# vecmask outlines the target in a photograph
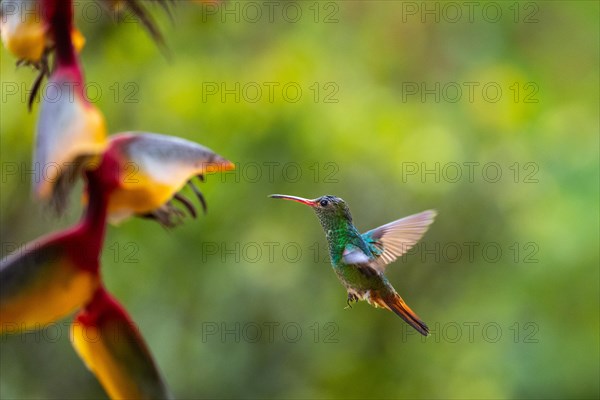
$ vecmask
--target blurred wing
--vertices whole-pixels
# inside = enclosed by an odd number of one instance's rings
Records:
[[[82,167],[81,162],[83,158],[99,154],[103,151],[106,145],[106,128],[104,118],[100,111],[83,97],[81,90],[81,78],[75,70],[65,69],[58,69],[51,77],[43,97],[37,129],[33,168],[34,174],[33,188],[37,197],[46,200],[54,199],[57,204],[63,204],[62,198],[66,197],[70,188],[75,185],[76,170]]]
[[[434,219],[437,214],[435,210],[429,210],[400,219],[369,231],[363,234],[363,238],[375,248],[376,258],[369,264],[373,267],[383,272],[386,266],[404,254],[421,239]]]
[[[150,214],[159,209],[164,212],[167,208],[163,207],[193,178],[209,173],[235,168],[232,163],[205,147],[190,141],[175,137],[149,133],[125,133],[112,136],[108,154],[119,160],[119,186],[111,195],[109,203],[109,216],[112,222],[124,219],[133,214],[145,215]],[[200,193],[196,190],[196,195],[204,202]]]
[[[88,302],[95,290],[99,279],[97,273],[77,267],[67,253],[66,235],[50,237],[50,239],[29,243],[0,261],[0,325],[2,333],[17,333],[22,331],[39,329],[68,315]]]
[[[78,314],[72,325],[71,332],[71,340],[75,349],[86,365],[97,378],[111,399],[166,399],[171,397],[143,338],[133,322],[123,308],[104,289],[100,288],[86,309]]]

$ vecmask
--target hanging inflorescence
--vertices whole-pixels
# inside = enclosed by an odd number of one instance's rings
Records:
[[[17,64],[31,66],[39,71],[28,104],[30,109],[44,78],[48,78],[47,89],[57,92],[42,98],[36,130],[33,163],[43,166],[52,165],[53,176],[34,177],[33,193],[39,202],[53,206],[60,216],[66,209],[68,196],[78,179],[84,179],[85,213],[74,227],[35,240],[2,260],[0,266],[0,324],[3,334],[37,329],[76,312],[71,329],[71,340],[76,351],[99,380],[111,398],[167,398],[169,394],[144,340],[121,305],[107,292],[101,279],[99,258],[103,247],[106,221],[120,222],[133,216],[154,219],[164,226],[173,227],[182,221],[186,211],[193,217],[197,217],[197,205],[179,192],[188,185],[197,197],[199,206],[206,212],[206,201],[192,179],[203,180],[204,175],[234,168],[233,164],[204,146],[180,138],[153,133],[129,132],[108,135],[104,115],[83,93],[84,79],[79,54],[86,40],[73,23],[73,4],[71,0],[5,0],[0,3],[1,20],[0,29],[4,46],[18,59]],[[164,39],[140,0],[102,0],[109,8],[127,8],[135,14],[160,46],[164,48]],[[169,2],[156,0],[157,4],[169,12]]]

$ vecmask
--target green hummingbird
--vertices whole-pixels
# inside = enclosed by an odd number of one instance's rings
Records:
[[[329,247],[331,263],[335,272],[348,292],[347,303],[351,308],[351,302],[366,300],[370,305],[387,309],[395,313],[424,336],[428,336],[429,330],[426,324],[409,308],[384,275],[386,267],[416,244],[425,233],[437,214],[435,210],[429,210],[394,221],[361,234],[354,225],[350,211],[343,199],[328,194],[312,200],[294,196],[274,194],[269,197],[296,201],[309,206],[314,210],[325,232]]]

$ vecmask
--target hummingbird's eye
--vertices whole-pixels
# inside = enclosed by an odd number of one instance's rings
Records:
[[[328,205],[328,201],[326,200],[321,200],[319,204],[321,205],[319,206],[326,207]]]

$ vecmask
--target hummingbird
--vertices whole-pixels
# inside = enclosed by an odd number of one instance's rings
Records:
[[[315,212],[326,234],[332,267],[347,291],[347,303],[350,308],[352,303],[364,300],[376,308],[381,307],[393,312],[424,336],[428,336],[429,328],[407,305],[393,287],[384,274],[386,267],[416,244],[425,233],[437,214],[435,210],[429,210],[394,221],[361,234],[354,225],[349,208],[342,198],[330,195],[325,195],[312,200],[294,196],[274,194],[270,198],[291,200],[310,206]]]

